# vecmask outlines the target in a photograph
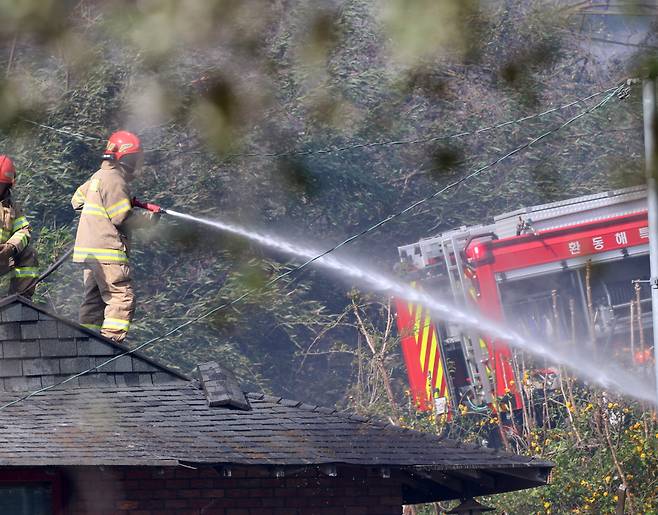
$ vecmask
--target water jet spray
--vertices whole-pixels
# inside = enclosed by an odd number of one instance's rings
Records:
[[[302,244],[288,241],[276,235],[248,229],[232,223],[207,219],[168,209],[153,204],[137,201],[133,204],[155,213],[164,213],[182,220],[203,225],[244,238],[276,251],[307,260],[293,270],[297,271],[313,263],[338,275],[356,282],[365,288],[389,294],[424,306],[440,318],[506,342],[518,349],[571,369],[582,379],[595,383],[604,388],[613,390],[638,399],[656,403],[653,387],[629,371],[608,362],[594,360],[591,355],[584,355],[566,345],[552,344],[528,338],[498,322],[445,301],[435,294],[430,295],[403,282],[352,260]]]

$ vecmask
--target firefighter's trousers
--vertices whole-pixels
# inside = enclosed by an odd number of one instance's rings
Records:
[[[4,262],[0,262],[0,275],[4,275],[8,273],[12,272],[13,276],[10,282],[9,291],[10,294],[19,294],[30,299],[32,298],[36,286],[35,282],[39,275],[37,256],[32,246],[28,245],[16,257]]]
[[[85,263],[83,280],[84,284],[84,298],[80,310],[80,324],[87,328],[100,331],[102,335],[117,342],[122,342],[126,336],[135,310],[135,301],[130,272],[129,264],[115,264]]]

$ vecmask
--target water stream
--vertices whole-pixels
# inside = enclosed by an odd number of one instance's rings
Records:
[[[468,312],[457,306],[440,298],[435,293],[429,294],[418,290],[394,277],[389,276],[353,260],[331,254],[317,259],[314,264],[356,282],[362,287],[405,299],[410,302],[422,304],[438,318],[458,324],[507,342],[517,348],[537,356],[545,358],[550,362],[568,367],[581,379],[596,383],[606,389],[639,399],[657,404],[655,388],[639,374],[611,362],[609,356],[594,356],[590,347],[583,344],[581,349],[557,342],[549,343],[527,338],[510,328],[486,318],[477,312]],[[167,209],[168,215],[201,224],[248,239],[261,245],[286,254],[308,260],[322,254],[322,250],[302,244],[294,243],[272,234],[250,230],[231,223],[201,218]]]

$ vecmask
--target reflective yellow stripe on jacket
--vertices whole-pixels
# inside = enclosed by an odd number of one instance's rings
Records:
[[[101,205],[87,202],[84,205],[82,212],[83,215],[88,215],[97,216],[105,218],[109,218],[107,211]]]
[[[16,233],[10,238],[14,241],[10,242],[16,245],[17,249],[21,250],[25,247],[26,247],[29,242],[29,235],[25,233],[20,234],[16,235]]]
[[[16,267],[14,270],[15,278],[39,278],[39,271],[37,267]]]
[[[121,250],[112,249],[90,248],[78,247],[74,247],[73,260],[76,262],[93,261],[125,263],[128,263],[128,258],[125,252]]]
[[[81,190],[82,189],[78,188],[75,193],[74,196],[74,200],[82,204],[84,204],[85,200],[85,196]]]
[[[110,329],[117,330],[128,331],[130,326],[130,321],[128,320],[108,317],[103,320],[102,329]]]
[[[26,217],[24,216],[20,216],[14,220],[12,228],[13,232],[15,232],[28,226],[29,226],[29,222],[28,222]]]
[[[130,200],[126,198],[108,207],[106,211],[108,217],[111,219],[119,214],[124,213],[132,209],[132,204]]]

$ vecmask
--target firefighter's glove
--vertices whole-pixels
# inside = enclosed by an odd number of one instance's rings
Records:
[[[16,253],[16,247],[10,243],[0,244],[0,263],[7,263],[15,257]]]

